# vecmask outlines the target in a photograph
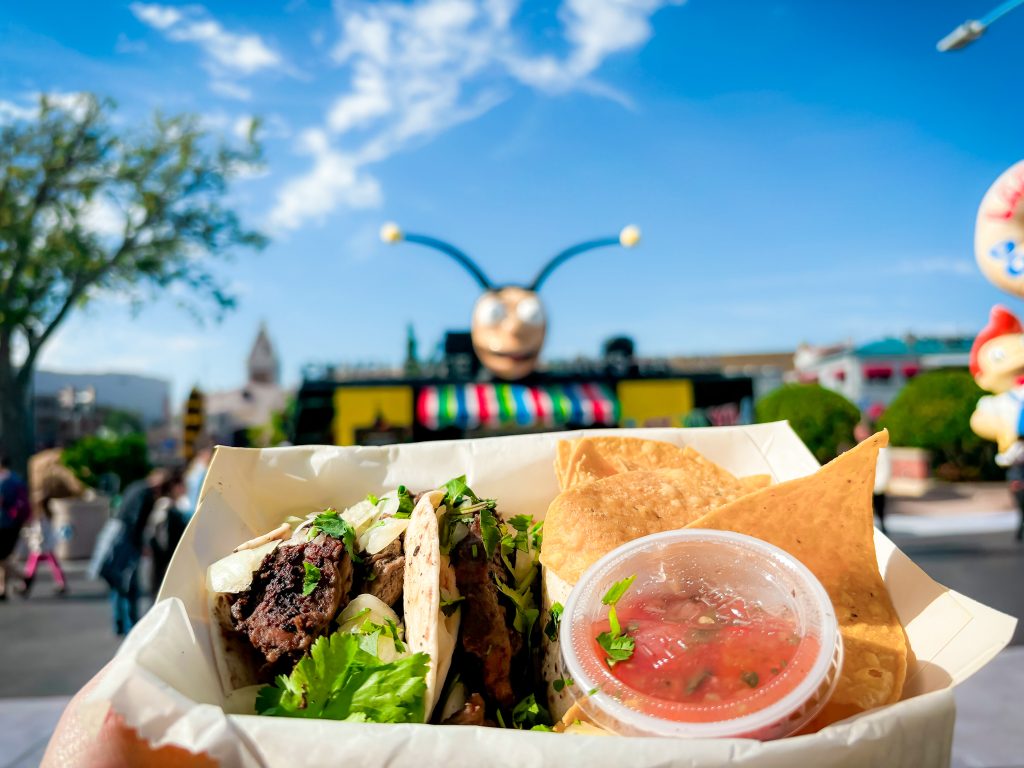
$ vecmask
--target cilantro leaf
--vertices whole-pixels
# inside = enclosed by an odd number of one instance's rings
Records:
[[[539,704],[536,700],[535,695],[531,693],[516,704],[512,711],[512,721],[515,728],[522,729],[531,729],[536,725],[550,726],[551,722],[550,715],[546,708]]]
[[[414,500],[412,495],[404,485],[399,485],[397,492],[397,496],[399,503],[399,510],[393,517],[401,519],[410,517],[414,509]]]
[[[524,593],[517,592],[500,581],[496,579],[495,584],[499,590],[512,601],[516,609],[516,613],[513,623],[513,628],[524,635],[529,646],[532,628],[539,615],[539,610],[533,607],[532,595],[528,591]]]
[[[480,511],[480,525],[482,542],[484,547],[486,558],[491,559],[502,537],[496,516],[492,510],[485,508]]]
[[[440,601],[440,608],[445,616],[450,616],[458,609],[458,604],[465,600],[465,596],[460,596],[453,598],[446,598],[442,597]]]
[[[636,579],[635,574],[613,584],[602,598],[602,603],[606,605],[613,606],[618,602]]]
[[[365,499],[375,506],[379,503],[380,499],[372,493],[368,493]]]
[[[628,659],[632,656],[635,646],[635,640],[628,633],[622,633],[620,624],[617,617],[616,604],[623,596],[635,580],[635,574],[613,584],[602,598],[602,603],[609,606],[608,618],[610,627],[610,631],[600,633],[597,638],[599,645],[607,652],[606,661],[611,668],[617,663]]]
[[[303,566],[305,572],[304,576],[302,594],[306,596],[310,595],[316,588],[321,578],[321,569],[314,565],[308,562],[303,562]]]
[[[572,678],[565,677],[559,678],[553,681],[553,687],[556,692],[560,692],[566,688],[573,685],[573,681]]]
[[[545,634],[551,642],[557,641],[560,623],[564,607],[561,603],[556,602],[551,606],[549,620],[544,629]]]
[[[598,635],[597,640],[599,644],[605,651],[607,655],[606,660],[609,666],[613,668],[616,663],[627,660],[632,656],[635,646],[635,639],[631,636],[627,634],[614,634],[610,632],[603,632]]]
[[[331,537],[342,540],[353,562],[358,563],[363,562],[356,552],[356,534],[354,529],[348,522],[341,518],[336,510],[329,508],[315,517],[312,525],[311,532],[320,531]]]
[[[446,494],[444,499],[451,507],[455,507],[462,501],[463,497],[467,497],[474,502],[481,501],[472,490],[468,487],[466,480],[466,476],[464,475],[449,480],[445,485]]]
[[[426,688],[425,677],[429,662],[428,654],[418,653],[387,663],[360,647],[360,637],[340,630],[329,637],[323,636],[314,643],[309,655],[300,660],[289,676],[278,676],[273,685],[262,687],[257,696],[256,711],[263,715],[387,723],[422,722],[424,718]]]

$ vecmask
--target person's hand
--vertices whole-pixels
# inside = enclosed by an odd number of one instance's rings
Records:
[[[50,740],[41,764],[42,768],[64,768],[68,766],[79,768],[116,768],[138,766],[155,767],[212,768],[218,764],[205,754],[195,754],[178,747],[168,746],[154,749],[132,729],[125,725],[123,718],[113,712],[106,702],[87,702],[83,699],[94,688],[105,672],[105,667],[72,698],[62,715]]]

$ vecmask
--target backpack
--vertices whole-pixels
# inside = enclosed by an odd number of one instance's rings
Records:
[[[31,506],[29,501],[28,488],[16,475],[11,474],[0,483],[0,528],[20,528],[31,518]]]

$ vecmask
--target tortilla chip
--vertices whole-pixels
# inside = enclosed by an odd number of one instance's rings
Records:
[[[690,468],[645,470],[620,473],[566,490],[553,500],[546,514],[541,563],[572,585],[586,569],[612,549],[642,536],[683,527],[711,510],[747,493],[741,484],[724,470],[709,462],[695,463]]]
[[[559,440],[556,445],[556,455],[554,464],[556,476],[561,489],[565,489],[564,480],[572,450],[574,445],[574,441]]]
[[[835,608],[844,644],[844,663],[836,691],[815,723],[820,727],[868,709],[899,700],[906,675],[908,655],[907,639],[878,568],[873,537],[872,495],[878,450],[888,444],[888,432],[882,431],[831,462],[815,474],[757,491],[706,514],[686,527],[735,531],[763,539],[785,550],[805,564],[823,584]]]
[[[771,485],[772,481],[771,475],[767,474],[762,474],[738,478],[738,482],[748,493],[765,488]]]
[[[595,437],[581,439],[621,472],[650,469],[685,468],[691,464],[685,449],[672,444],[659,441],[629,437]]]
[[[563,482],[563,490],[580,486],[619,473],[621,470],[606,461],[593,444],[586,439],[580,439],[573,447],[569,464]]]

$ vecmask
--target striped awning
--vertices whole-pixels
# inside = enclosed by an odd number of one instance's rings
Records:
[[[612,390],[603,384],[585,383],[579,384],[532,386],[517,384],[464,384],[424,387],[417,398],[417,420],[431,430],[454,426],[465,429],[546,426],[554,427],[569,424],[584,426],[600,425],[615,426],[619,418],[619,404]]]

